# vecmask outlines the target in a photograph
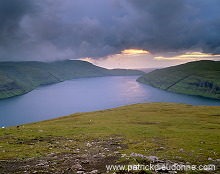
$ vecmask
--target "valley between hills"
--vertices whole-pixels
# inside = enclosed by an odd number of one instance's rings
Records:
[[[219,144],[220,136],[219,132],[220,126],[220,106],[199,106],[186,104],[168,103],[143,103],[141,104],[136,104],[93,112],[88,112],[76,113],[71,115],[38,122],[3,128],[0,129],[0,173],[79,173],[85,174],[106,173],[137,173],[141,174],[150,173],[164,173],[213,174],[220,173],[220,152]],[[41,85],[57,83],[72,78],[78,78],[111,75],[132,75],[143,74],[136,81],[172,92],[194,95],[218,99],[220,94],[219,85],[220,62],[206,61],[191,62],[186,64],[157,70],[144,74],[140,71],[132,70],[109,70],[95,66],[89,63],[80,61],[66,61],[62,62],[43,63],[37,62],[1,63],[1,97],[5,98],[23,94]],[[190,166],[211,166],[213,169],[200,170],[163,170],[160,168],[153,170],[132,170],[128,172],[127,167],[133,165],[142,165],[146,166],[151,164],[171,166],[175,165]],[[106,168],[106,165],[121,165],[125,167],[124,169],[112,169]]]

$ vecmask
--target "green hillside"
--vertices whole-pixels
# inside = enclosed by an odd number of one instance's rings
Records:
[[[214,61],[204,60],[202,61],[197,61],[166,68],[162,69],[155,70],[151,72],[144,75],[137,79],[137,81],[148,85],[172,92],[200,96],[207,97],[211,98],[220,99],[220,61]]]
[[[120,164],[123,165],[136,165],[163,164],[172,165],[176,164],[189,165],[197,165],[197,169],[193,171],[178,171],[178,173],[199,174],[206,174],[211,173],[216,174],[220,172],[220,150],[219,146],[220,136],[219,132],[220,126],[220,121],[219,117],[220,110],[220,106],[197,106],[185,104],[163,103],[148,103],[146,104],[137,104],[99,111],[84,113],[78,113],[71,115],[44,121],[23,125],[4,128],[0,128],[0,173],[81,173],[95,174],[102,173],[107,173],[106,165]],[[215,165],[215,171],[205,170],[199,171],[198,166],[210,164]],[[154,171],[143,172],[137,170],[129,174],[140,173],[138,174],[151,173],[158,173]],[[166,173],[177,173],[174,171],[163,171]],[[113,168],[109,173],[114,173]],[[122,174],[129,173],[121,171]]]
[[[137,70],[122,70],[118,69],[111,70],[99,67],[92,64],[88,62],[76,60],[67,60],[65,61],[59,61],[47,63],[41,62],[0,62],[0,99],[2,99],[19,95],[26,93],[42,85],[58,83],[67,80],[77,78],[102,76],[133,75],[140,75],[144,73]]]

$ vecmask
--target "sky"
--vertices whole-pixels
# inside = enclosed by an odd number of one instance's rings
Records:
[[[0,61],[50,61],[72,59],[76,59],[85,60],[100,66],[108,68],[146,68],[171,66],[190,61],[203,60],[220,60],[220,0],[35,0],[0,0]]]

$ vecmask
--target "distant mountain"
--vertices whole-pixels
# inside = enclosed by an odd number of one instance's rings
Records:
[[[190,63],[183,64],[176,66],[160,69],[155,70],[144,75],[138,78],[137,81],[148,85],[172,92],[185,94],[201,96],[206,97],[220,99],[220,62],[216,61],[202,60],[203,61],[188,62]]]
[[[26,93],[42,85],[52,84],[75,78],[93,77],[102,76],[112,76],[135,75],[140,75],[145,74],[141,71],[135,70],[115,69],[111,70],[99,67],[92,64],[88,62],[77,60],[67,60],[63,61],[59,61],[47,63],[43,62],[0,62],[0,99],[2,99],[19,95]]]

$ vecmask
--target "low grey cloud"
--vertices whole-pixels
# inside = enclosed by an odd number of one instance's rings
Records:
[[[207,53],[216,54],[220,54],[220,1],[218,0],[155,0],[55,0],[40,0],[36,1],[24,0],[0,0],[0,61],[25,60],[31,60],[48,61],[64,59],[88,57],[99,58],[118,53],[122,50],[132,48],[149,50],[151,53],[170,52],[175,52],[187,50],[200,49]]]

